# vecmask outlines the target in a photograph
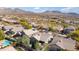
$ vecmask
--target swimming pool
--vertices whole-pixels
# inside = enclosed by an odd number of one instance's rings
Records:
[[[3,40],[2,45],[2,47],[5,47],[10,45],[11,43],[11,41],[5,40]]]

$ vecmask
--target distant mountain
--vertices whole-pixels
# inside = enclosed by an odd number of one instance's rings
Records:
[[[58,17],[60,16],[69,17],[75,17],[79,18],[79,14],[75,13],[63,13],[59,11],[47,11],[40,13],[35,13],[30,11],[26,11],[18,8],[6,8],[2,7],[4,8],[0,7],[0,12],[1,16],[3,14],[9,15],[7,14],[11,14],[14,15],[12,14],[16,15],[14,14],[23,15],[27,15],[31,17],[32,16],[36,16],[48,18],[55,16],[55,17],[59,16]]]
[[[46,12],[42,12],[47,14],[51,13],[52,14],[54,13],[57,14],[55,13],[60,14],[66,14],[75,15],[79,15],[79,14],[72,12],[66,13],[58,11],[44,11]]]
[[[75,13],[65,13],[58,11],[46,11],[42,13],[39,14],[41,15],[45,15],[43,16],[48,15],[49,17],[52,16],[58,16],[71,17],[75,17],[79,18],[79,14]]]
[[[73,13],[67,13],[67,14],[78,15],[79,15],[79,14],[75,13],[71,12]]]
[[[33,14],[33,12],[25,11],[21,9],[17,8],[12,8],[14,9],[10,8],[0,8],[0,14]]]
[[[42,12],[45,13],[62,13],[59,11],[44,11],[46,12]]]

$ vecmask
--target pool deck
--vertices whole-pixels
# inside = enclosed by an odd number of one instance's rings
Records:
[[[12,46],[11,45],[2,49],[0,49],[0,51],[16,51],[16,49]]]

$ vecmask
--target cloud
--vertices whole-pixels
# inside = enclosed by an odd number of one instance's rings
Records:
[[[38,13],[39,11],[39,13],[42,12],[47,11],[43,8],[39,7],[35,7],[34,6],[33,11]]]
[[[67,7],[62,9],[59,11],[67,13],[70,12],[74,12],[72,11],[76,8],[72,7]]]
[[[33,8],[37,10],[41,8],[39,7],[35,7],[36,8]]]

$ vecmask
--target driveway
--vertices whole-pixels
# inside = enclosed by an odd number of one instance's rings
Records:
[[[10,46],[6,47],[2,49],[0,49],[0,51],[16,51],[16,50],[13,46]]]

